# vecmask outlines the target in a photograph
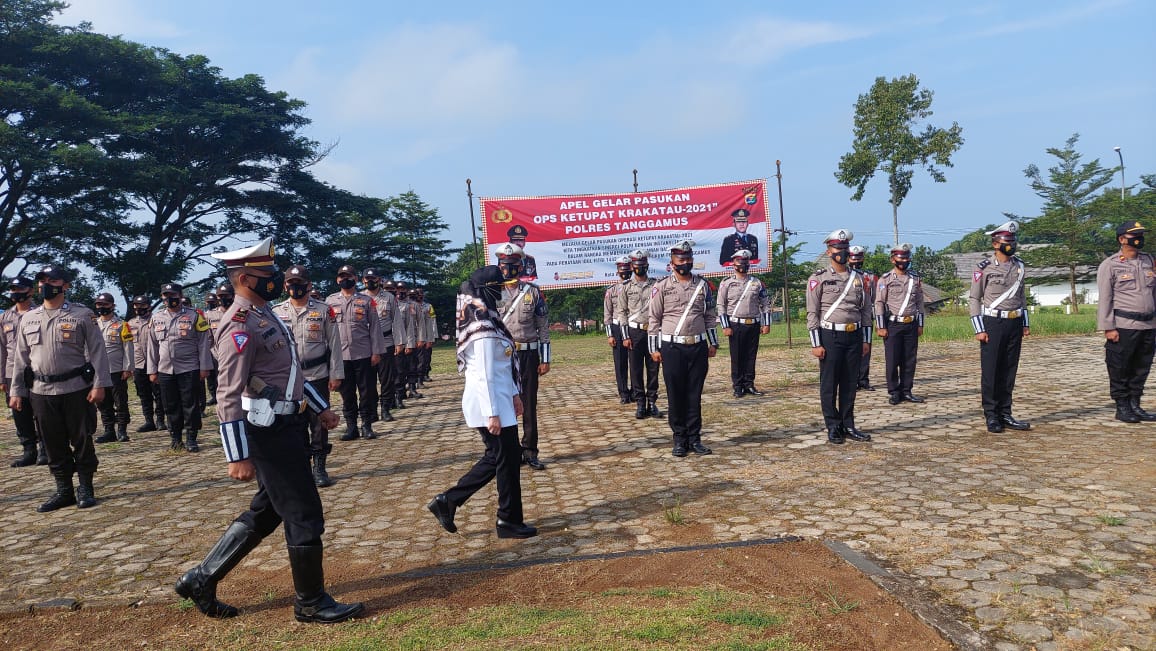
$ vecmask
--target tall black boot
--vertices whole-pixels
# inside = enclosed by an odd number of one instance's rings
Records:
[[[174,433],[170,433],[170,450],[175,451],[184,451],[185,448],[181,433],[176,432]]]
[[[117,442],[128,442],[130,439],[127,433],[127,423],[125,424],[121,424],[117,426]]]
[[[1140,407],[1140,397],[1134,397],[1130,399],[1130,403],[1133,412],[1141,421],[1148,422],[1152,422],[1156,421],[1156,414],[1150,413]]]
[[[36,443],[29,444],[24,444],[22,456],[15,459],[10,465],[10,467],[22,467],[31,466],[36,463],[37,455]]]
[[[96,443],[107,443],[116,441],[116,435],[114,423],[108,423],[104,425],[104,433],[93,441]]]
[[[323,559],[323,546],[288,546],[288,550],[296,596],[294,607],[295,618],[300,622],[323,623],[338,623],[360,615],[364,610],[364,605],[359,602],[347,604],[338,603],[324,590]]]
[[[406,408],[406,405],[404,403],[405,393],[404,389],[399,389],[395,395],[395,408],[400,409]]]
[[[359,437],[359,433],[356,419],[346,419],[347,431],[338,438],[342,441],[349,441],[357,439]]]
[[[648,413],[650,417],[655,418],[661,418],[662,414],[658,408],[657,409],[656,399],[648,399]]]
[[[1137,423],[1142,422],[1140,418],[1133,410],[1131,403],[1129,399],[1116,399],[1116,411],[1115,418],[1120,421],[1127,423]]]
[[[328,474],[326,468],[327,453],[313,453],[313,476],[316,487],[327,487],[335,484]]]
[[[391,422],[395,420],[393,416],[390,413],[390,407],[389,402],[386,398],[382,398],[379,400],[380,418],[383,422]]]
[[[39,438],[37,445],[37,449],[36,466],[43,466],[48,464],[48,459],[46,449],[42,438]]]
[[[74,490],[72,482],[71,475],[66,476],[62,474],[54,474],[56,486],[56,493],[47,501],[38,507],[37,511],[42,513],[56,510],[68,506],[77,504],[76,496]]]
[[[168,428],[166,420],[166,415],[157,413],[157,428],[162,431],[167,430]]]
[[[96,505],[93,483],[93,475],[90,473],[78,473],[78,485],[76,491],[76,497],[77,507],[80,509],[90,508]]]
[[[200,451],[197,439],[199,432],[190,429],[186,434],[186,440],[185,449],[191,453],[196,453]]]
[[[261,537],[244,523],[233,522],[199,565],[186,572],[176,583],[175,590],[181,597],[192,600],[203,614],[211,617],[224,618],[232,617],[238,615],[238,609],[217,600],[216,595],[217,583],[253,549],[260,543]]]

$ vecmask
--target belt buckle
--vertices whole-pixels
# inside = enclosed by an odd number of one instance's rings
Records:
[[[853,332],[858,329],[858,324],[853,323],[849,323],[845,325],[845,331],[848,332]]]
[[[296,413],[301,414],[306,413],[308,406],[308,401],[304,400],[299,401],[299,405]]]
[[[1021,312],[1020,310],[1011,310],[1006,312],[1006,318],[1013,319],[1011,318],[1016,318],[1020,316]]]

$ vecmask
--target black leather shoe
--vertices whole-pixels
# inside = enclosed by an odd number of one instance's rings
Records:
[[[680,445],[675,445],[672,450],[672,456],[679,457],[687,457],[687,447]]]
[[[845,433],[846,437],[858,442],[866,442],[871,441],[871,435],[859,430],[852,425],[845,428]]]
[[[148,432],[157,431],[157,427],[156,423],[152,419],[148,419],[139,427],[135,430],[139,433],[143,433]]]
[[[1139,398],[1132,398],[1130,401],[1130,405],[1134,414],[1138,417],[1140,421],[1148,422],[1152,422],[1156,421],[1156,414],[1148,412],[1141,407]]]
[[[734,398],[740,398],[744,396],[745,395],[745,391],[744,390],[740,388],[741,389],[734,389],[733,394]]]
[[[379,437],[373,432],[371,425],[367,423],[363,423],[361,429],[361,438],[368,439],[375,439]]]
[[[526,465],[535,470],[542,470],[546,469],[546,465],[540,461],[537,457],[532,457],[525,460]]]
[[[914,395],[910,392],[903,393],[903,399],[913,403],[924,403],[925,399],[919,396]]]
[[[845,441],[844,436],[841,430],[837,427],[830,427],[828,430],[828,442],[833,444],[842,445]]]
[[[690,445],[690,450],[700,455],[709,455],[713,453],[712,449],[704,445],[700,442],[695,442]]]
[[[889,395],[888,403],[891,405],[897,405],[901,403],[904,399],[902,395],[898,393],[893,393]]]
[[[631,397],[630,396],[622,395],[624,396],[620,396],[620,404],[624,405],[631,404],[633,401]]]
[[[456,511],[456,507],[450,503],[444,494],[438,494],[427,506],[428,510],[432,513],[441,525],[447,532],[456,533],[457,529],[454,519]]]
[[[346,441],[356,440],[359,436],[358,428],[355,422],[347,421],[347,431],[339,437],[339,440]]]
[[[535,527],[527,525],[523,523],[511,523],[498,519],[496,522],[496,533],[499,538],[523,539],[533,537],[537,535],[538,531]]]
[[[748,386],[745,390],[746,394],[757,396],[764,396],[766,393],[759,390],[753,386]]]
[[[857,389],[865,390],[870,391],[875,391],[875,388],[868,383],[862,383],[857,386]]]
[[[662,414],[658,408],[655,400],[652,399],[648,401],[648,415],[652,418],[661,418]]]
[[[1030,430],[1030,423],[1024,421],[1020,421],[1009,415],[1003,415],[1000,419],[1002,424],[1014,430]]]
[[[1001,433],[1005,430],[1003,424],[998,418],[988,418],[987,421],[987,430],[992,433]]]
[[[647,405],[645,400],[638,400],[635,413],[635,419],[644,419],[648,417]]]
[[[94,439],[94,443],[108,443],[116,441],[116,437],[115,430],[106,428],[102,435]]]

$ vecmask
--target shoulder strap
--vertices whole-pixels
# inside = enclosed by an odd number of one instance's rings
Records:
[[[706,283],[706,280],[700,278],[695,290],[688,301],[687,305],[676,326],[674,335],[678,335],[681,331],[689,312],[697,297],[701,292],[703,287]]]
[[[828,309],[824,314],[821,321],[829,321],[829,318],[845,298],[854,281],[859,273],[854,270],[850,270],[849,277],[841,293],[837,299]]]

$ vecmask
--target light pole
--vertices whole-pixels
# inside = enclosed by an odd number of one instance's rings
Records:
[[[1121,184],[1121,200],[1122,205],[1125,197],[1125,185],[1124,168],[1124,164],[1122,156],[1121,147],[1117,146],[1113,148],[1118,155],[1120,162]]]

